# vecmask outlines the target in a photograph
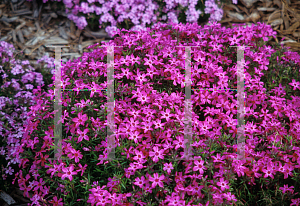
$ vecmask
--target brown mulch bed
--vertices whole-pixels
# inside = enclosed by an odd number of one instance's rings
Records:
[[[42,68],[36,61],[47,54],[51,57],[55,57],[54,52],[55,48],[45,47],[48,45],[66,45],[70,46],[62,49],[62,59],[68,60],[79,57],[85,52],[89,51],[87,47],[101,41],[108,41],[111,39],[103,29],[96,31],[87,28],[82,31],[77,28],[72,21],[68,19],[64,11],[55,11],[47,4],[41,5],[23,0],[13,0],[0,4],[0,41],[5,41],[14,45],[18,52],[23,51],[26,57],[39,72]],[[227,3],[224,7],[224,13],[223,18],[219,23],[228,28],[232,28],[246,22],[246,26],[259,22],[263,22],[271,26],[277,33],[277,37],[271,40],[270,44],[279,42],[284,38],[283,45],[290,47],[290,50],[300,53],[300,0],[237,0],[240,2],[236,5]],[[24,203],[29,202],[27,198],[22,197],[22,192],[16,187],[11,190],[10,195],[0,190],[0,206],[15,205],[27,205]],[[198,24],[205,25],[207,21]]]

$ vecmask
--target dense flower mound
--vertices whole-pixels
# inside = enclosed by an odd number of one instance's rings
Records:
[[[21,161],[19,157],[19,153],[17,150],[24,132],[24,125],[28,117],[27,113],[28,111],[28,107],[34,105],[32,90],[44,84],[43,77],[39,72],[35,72],[33,67],[30,66],[29,61],[22,58],[22,54],[16,52],[13,45],[3,41],[0,41],[0,55],[1,59],[0,72],[1,76],[0,81],[0,160],[3,180],[12,182],[12,179],[6,178],[16,172],[17,166]],[[3,185],[1,181],[1,190]]]
[[[242,203],[238,196],[240,184],[255,191],[267,189],[289,194],[278,197],[279,205],[297,205],[299,201],[300,184],[298,175],[300,166],[300,118],[299,55],[278,46],[273,48],[266,45],[269,38],[276,35],[268,25],[260,24],[250,27],[223,28],[218,24],[214,23],[203,28],[195,24],[159,24],[156,28],[138,32],[118,31],[116,39],[100,46],[124,46],[114,48],[115,106],[115,120],[116,160],[106,161],[109,149],[105,131],[107,127],[107,62],[107,48],[93,45],[93,52],[87,53],[73,62],[69,61],[62,66],[62,112],[63,138],[61,154],[69,160],[49,160],[48,157],[54,157],[53,136],[55,114],[53,104],[55,97],[53,83],[49,92],[35,91],[37,105],[30,107],[28,125],[18,151],[22,157],[22,171],[16,176],[25,196],[29,196],[28,191],[35,192],[31,199],[34,204],[54,203],[58,205],[86,204],[97,205],[145,205],[149,204],[162,205],[230,205],[237,202]],[[236,45],[248,46],[244,49],[245,97],[245,159],[237,160],[235,139],[237,112],[237,91],[216,89],[237,88],[237,50]],[[194,160],[176,160],[183,157],[184,149],[185,48],[181,46],[198,46],[191,48],[192,102],[192,149]],[[201,88],[214,88],[214,90],[196,90]]]

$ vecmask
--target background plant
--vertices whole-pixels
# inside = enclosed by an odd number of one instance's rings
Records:
[[[171,0],[143,1],[135,0],[122,2],[116,1],[95,0],[81,1],[77,0],[75,1],[65,0],[61,1],[51,0],[54,1],[53,8],[61,8],[65,5],[66,11],[69,15],[68,18],[75,22],[79,29],[84,29],[88,24],[92,29],[105,28],[105,30],[112,38],[117,30],[123,28],[134,31],[143,30],[149,27],[149,28],[155,25],[159,22],[164,23],[170,22],[179,23],[185,23],[204,22],[208,19],[211,21],[220,21],[223,15],[222,6],[225,2],[228,3],[228,0],[193,0],[185,1]],[[40,0],[40,2],[46,3],[49,0]]]
[[[0,41],[0,53],[1,59],[0,72],[1,76],[0,81],[0,106],[1,110],[0,115],[0,152],[1,180],[0,189],[2,190],[9,191],[12,184],[13,175],[19,170],[17,164],[20,163],[20,157],[17,148],[20,144],[21,139],[24,132],[24,128],[27,117],[28,119],[27,112],[29,107],[36,103],[33,101],[32,90],[37,87],[44,84],[43,77],[40,73],[34,71],[35,69],[29,65],[29,61],[24,59],[24,55],[15,51],[13,45],[3,41]]]

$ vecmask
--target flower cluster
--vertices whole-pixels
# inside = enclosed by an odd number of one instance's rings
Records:
[[[272,72],[276,63],[275,53],[279,51],[283,63],[300,65],[299,55],[292,52],[284,51],[280,46],[273,48],[261,40],[276,36],[271,27],[260,23],[251,27],[236,27],[228,30],[215,22],[203,28],[196,24],[159,24],[155,27],[146,31],[132,32],[124,30],[118,31],[119,37],[98,47],[98,44],[91,46],[94,50],[73,61],[69,61],[62,66],[63,93],[62,97],[63,119],[62,146],[59,151],[62,157],[69,157],[68,162],[61,159],[53,161],[45,159],[46,155],[53,155],[53,121],[55,113],[52,107],[55,94],[53,88],[46,92],[35,90],[37,104],[31,107],[24,136],[18,150],[23,157],[21,164],[23,169],[17,177],[22,183],[25,195],[33,187],[26,182],[36,182],[37,188],[34,192],[34,202],[42,198],[46,201],[58,202],[63,195],[74,200],[70,195],[78,192],[83,187],[82,196],[89,190],[89,195],[76,200],[86,201],[92,205],[138,205],[154,204],[169,205],[230,205],[237,201],[238,191],[233,191],[235,180],[241,181],[258,188],[277,188],[289,194],[283,201],[290,201],[292,206],[299,203],[299,178],[285,183],[299,173],[300,165],[300,121],[299,87],[295,87],[300,81],[299,68],[274,69],[281,79],[290,72],[297,75],[290,76],[294,80],[284,78],[273,83],[266,77]],[[244,128],[245,144],[245,159],[237,159],[235,139],[237,135],[235,120],[242,111],[237,111],[237,93],[227,88],[237,88],[238,65],[244,64],[245,92],[245,124]],[[194,160],[185,159],[185,139],[184,135],[185,117],[185,46],[198,46],[191,48],[191,87],[193,88],[191,98],[192,108],[191,117],[192,121],[190,151],[194,156]],[[114,48],[114,78],[115,86],[114,103],[115,145],[111,145],[104,131],[109,125],[109,103],[106,103],[109,84],[107,80],[108,65],[106,61],[111,51],[102,46],[124,46]],[[236,63],[237,49],[229,45],[244,46],[244,60]],[[109,160],[111,148],[115,147],[116,160]],[[41,181],[36,180],[45,167],[51,176],[44,173]],[[46,195],[48,183],[55,197]],[[89,92],[79,90],[89,89]],[[212,90],[200,88],[213,88]]]
[[[106,25],[105,28],[106,32],[111,36],[113,36],[119,27],[117,23],[127,22],[129,20],[135,25],[129,30],[134,31],[144,30],[153,23],[153,26],[160,22],[170,22],[179,23],[178,16],[185,9],[186,21],[190,23],[196,23],[203,11],[195,8],[200,2],[196,0],[181,1],[177,0],[164,0],[163,2],[150,0],[144,1],[138,0],[122,1],[90,0],[85,1],[73,0],[75,1],[67,0],[62,0],[65,5],[67,14],[69,12],[68,18],[76,23],[79,29],[84,29],[88,24],[87,19],[91,18],[95,13],[98,17],[100,26],[109,21],[111,25]],[[218,5],[220,0],[205,0],[205,13],[211,15],[209,21],[217,21],[221,20],[223,13],[222,8]],[[233,3],[237,4],[237,0],[233,0]],[[49,0],[43,0],[44,4]],[[60,2],[61,0],[51,0]]]
[[[44,84],[43,77],[40,73],[33,71],[35,70],[30,64],[28,60],[21,60],[22,55],[17,53],[13,45],[3,41],[0,41],[0,53],[1,61],[0,72],[1,76],[0,81],[0,124],[0,135],[1,139],[0,148],[1,154],[5,160],[4,167],[2,177],[5,181],[8,175],[13,175],[16,171],[10,166],[21,163],[20,156],[19,146],[24,133],[24,129],[25,123],[28,118],[27,112],[29,107],[35,104],[32,92],[33,89]]]

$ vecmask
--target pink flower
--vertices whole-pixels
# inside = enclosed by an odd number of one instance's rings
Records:
[[[68,157],[72,159],[75,158],[75,163],[78,163],[79,162],[79,158],[80,159],[84,156],[80,153],[81,152],[76,150],[72,148],[70,149],[71,151],[72,152],[68,154]]]
[[[83,125],[84,126],[85,121],[89,119],[88,118],[86,114],[82,115],[82,113],[81,111],[78,115],[78,118],[73,118],[72,121],[76,123],[76,127],[79,127],[79,125]]]
[[[153,160],[154,162],[158,162],[160,160],[157,158],[164,159],[163,152],[164,154],[164,150],[162,149],[163,150],[159,150],[157,146],[156,146],[153,148],[154,152],[150,151],[149,154],[150,157],[153,157],[154,156]]]
[[[88,131],[89,133],[89,129],[85,128],[87,129],[84,129],[83,133],[79,128],[77,131],[77,132],[79,135],[77,143],[81,142],[84,138],[85,140],[89,141],[89,137],[85,134],[87,134]]]
[[[138,69],[136,80],[137,82],[138,80],[139,84],[143,84],[143,82],[147,82],[146,76],[147,75],[143,73],[142,75],[139,71]]]
[[[139,186],[141,188],[143,188],[143,184],[145,183],[145,178],[143,175],[140,179],[139,177],[136,178],[134,183],[132,184]]]
[[[273,173],[274,171],[270,163],[269,165],[268,163],[267,168],[268,169],[263,169],[261,170],[265,173],[264,178],[266,178],[270,176],[273,180],[274,178]]]
[[[128,78],[126,79],[131,79],[129,78],[132,74],[133,73],[128,71],[130,70],[127,68],[126,69],[122,68],[121,69],[123,73],[121,74],[124,75]]]
[[[300,91],[300,86],[299,88],[300,83],[295,81],[295,79],[294,79],[291,81],[293,82],[288,84],[294,87],[293,90],[296,90],[297,87]]]
[[[237,201],[237,200],[233,194],[230,193],[232,192],[228,192],[222,195],[229,201],[233,201],[231,200],[236,201]]]
[[[212,156],[213,160],[214,158],[213,162],[219,162],[224,163],[226,162],[222,161],[224,159],[223,155],[222,158],[219,153],[216,155],[218,157]]]
[[[147,133],[149,131],[153,131],[152,124],[151,122],[147,123],[148,122],[142,122],[143,125],[145,125],[141,128],[144,129],[144,133]]]
[[[138,101],[142,103],[142,104],[146,104],[144,103],[149,102],[150,98],[149,98],[147,93],[143,92],[141,92],[138,97],[137,100]]]
[[[163,170],[166,171],[166,169],[169,175],[170,175],[172,169],[174,169],[171,162],[169,164],[167,163],[164,164],[164,166]]]
[[[220,186],[222,191],[226,190],[224,189],[229,189],[229,186],[227,184],[230,182],[226,180],[224,182],[224,178],[220,178],[220,181],[218,182],[217,183],[218,186]]]
[[[170,109],[166,109],[166,112],[162,111],[160,113],[162,114],[162,118],[165,118],[168,122],[170,118],[170,117],[174,115],[172,114],[170,114]]]
[[[165,177],[166,176],[162,175],[159,177],[158,173],[154,173],[154,177],[152,178],[150,175],[149,179],[152,183],[152,188],[155,188],[157,184],[161,187],[163,188],[163,184],[162,179],[163,181]]]
[[[204,173],[204,169],[208,169],[207,168],[203,166],[204,162],[203,160],[199,161],[200,160],[195,160],[195,162],[196,166],[193,167],[193,171],[195,171],[199,170],[200,174],[203,174]]]
[[[132,140],[135,140],[133,141],[137,144],[139,141],[140,138],[141,140],[143,136],[137,131],[132,132],[132,130],[129,134],[129,137],[128,138]]]
[[[80,172],[81,172],[81,176],[82,176],[87,166],[87,164],[84,165],[86,166],[82,166],[79,162],[79,167],[81,168],[75,171]]]
[[[142,152],[141,152],[137,150],[135,150],[135,153],[136,155],[133,159],[137,161],[143,160],[145,157]]]
[[[63,206],[63,202],[62,201],[61,203],[62,199],[61,197],[58,201],[57,196],[55,196],[52,198],[54,199],[49,202],[52,203],[53,206]]]
[[[74,171],[73,173],[74,167],[72,164],[71,166],[67,168],[63,168],[62,170],[65,174],[64,173],[61,177],[63,181],[66,177],[69,178],[70,181],[74,180],[73,179],[72,175],[76,175],[78,173]]]
[[[159,119],[154,122],[155,128],[156,129],[161,128],[159,129],[163,129],[163,126],[167,123],[162,123],[160,119]]]
[[[39,189],[42,190],[43,190],[43,185],[45,184],[45,180],[44,182],[42,178],[41,177],[39,182],[35,181],[34,185],[36,186],[34,189],[35,191]]]
[[[147,75],[152,79],[153,79],[153,75],[156,75],[154,74],[159,75],[159,73],[157,72],[155,72],[154,68],[147,68]]]
[[[286,193],[286,191],[290,191],[293,195],[294,190],[291,188],[294,188],[294,186],[288,187],[287,183],[286,185],[285,183],[284,187],[281,187],[278,189],[282,190],[283,193]]]

